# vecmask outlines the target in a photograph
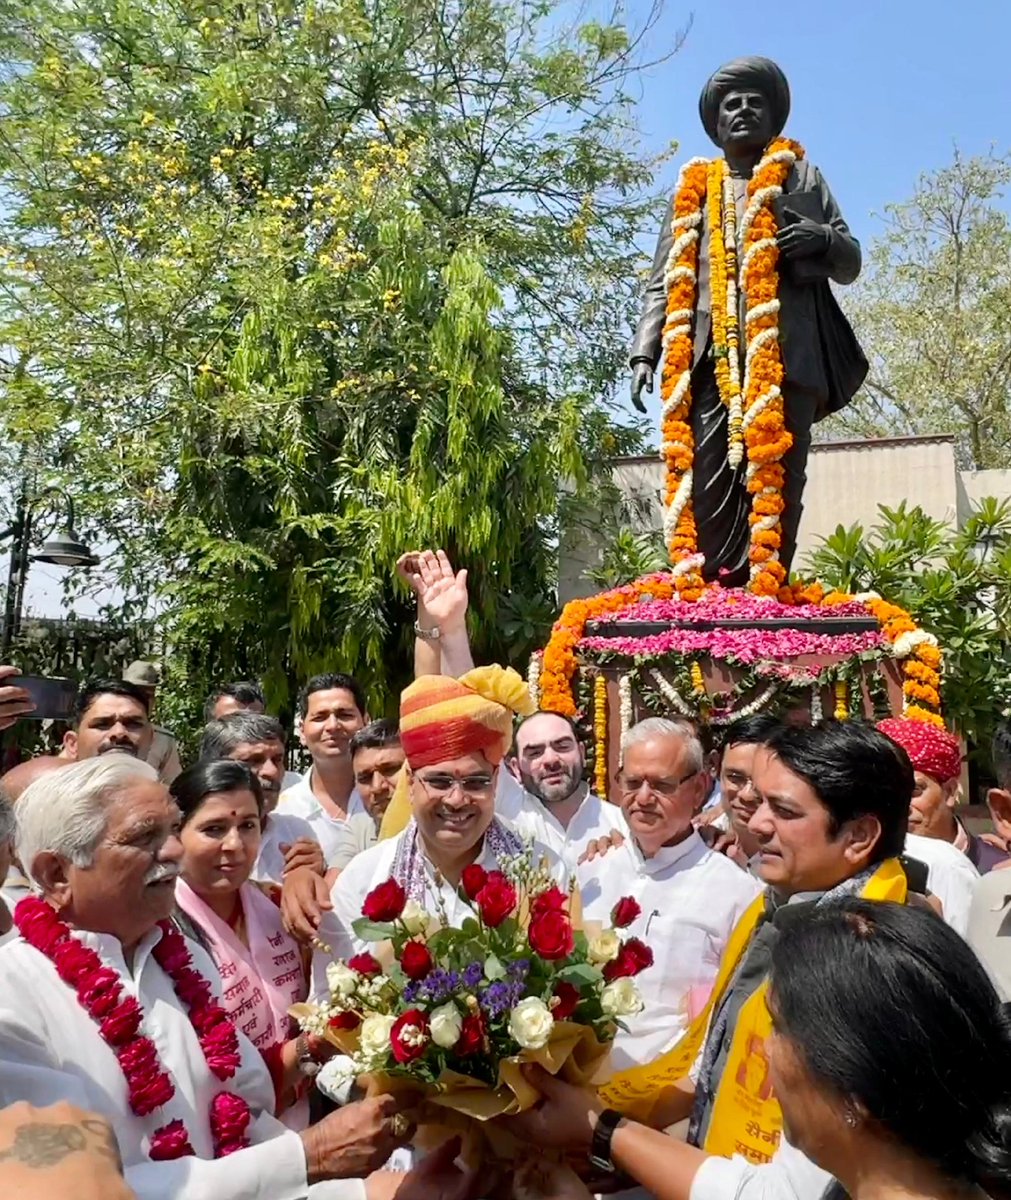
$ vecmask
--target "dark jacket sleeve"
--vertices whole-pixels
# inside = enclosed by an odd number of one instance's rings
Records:
[[[829,278],[841,285],[852,283],[859,275],[862,259],[860,245],[849,229],[836,201],[819,169],[812,164],[807,164],[803,184],[804,190],[814,192],[818,195],[825,218],[825,226],[831,235],[831,244],[823,257],[807,260],[805,274]]]
[[[666,211],[658,239],[652,268],[645,293],[641,314],[630,354],[630,362],[634,364],[638,360],[646,360],[655,368],[660,359],[663,328],[666,316],[667,294],[664,278],[666,264],[672,245],[672,232],[671,227],[674,199],[672,195]]]

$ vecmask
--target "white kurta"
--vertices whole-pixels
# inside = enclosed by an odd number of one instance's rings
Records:
[[[343,820],[335,818],[326,811],[313,793],[311,784],[312,772],[312,768],[292,787],[282,792],[276,811],[281,815],[298,817],[307,822],[311,828],[313,837],[320,843],[328,866],[339,845],[339,832],[345,824]],[[350,795],[347,816],[353,816],[366,811],[359,791],[355,788]]]
[[[922,861],[928,868],[928,889],[942,904],[944,921],[963,937],[967,934],[973,892],[980,875],[967,856],[946,841],[907,833],[904,851],[908,857]]]
[[[671,1048],[708,1001],[730,933],[761,889],[760,883],[722,855],[709,850],[695,831],[677,845],[661,848],[653,858],[645,859],[633,838],[602,859],[581,866],[577,875],[586,919],[609,925],[611,911],[618,900],[629,895],[639,903],[641,914],[622,934],[639,938],[654,951],[654,964],[635,978],[644,1002],[644,1011],[626,1020],[629,1032],[619,1031],[612,1050],[612,1066],[617,1070],[651,1062]]]
[[[154,1042],[162,1064],[172,1077],[176,1093],[170,1103],[143,1119],[130,1112],[125,1077],[113,1053],[70,987],[60,980],[51,961],[20,939],[0,947],[0,1105],[22,1100],[41,1107],[64,1099],[108,1118],[117,1136],[127,1182],[141,1200],[363,1200],[364,1182],[352,1180],[308,1186],[303,1141],[273,1116],[274,1090],[263,1059],[248,1040],[239,1034],[242,1062],[234,1077],[223,1083],[210,1073],[188,1016],[175,997],[172,984],[151,953],[161,935],[157,928],[145,937],[135,951],[132,973],[126,966],[119,941],[106,935],[78,934],[121,979],[125,994],[135,997],[145,1012],[142,1032]],[[212,1098],[223,1089],[243,1096],[254,1114],[247,1132],[251,1147],[215,1161],[208,1115]],[[175,1118],[183,1120],[196,1156],[155,1163],[146,1156],[151,1133]],[[195,967],[221,995],[212,961],[201,948],[189,942]]]
[[[385,840],[356,856],[340,874],[331,892],[332,912],[325,914],[319,930],[319,940],[330,948],[331,953],[317,951],[313,956],[312,995],[319,998],[328,995],[326,968],[331,962],[370,950],[372,946],[355,937],[352,923],[362,917],[362,906],[369,891],[390,878],[398,847],[407,831],[397,837]],[[466,918],[473,915],[473,908],[450,883],[443,879],[437,885],[431,864],[426,860],[426,893],[421,905],[434,916],[442,904],[450,927],[460,927]],[[549,848],[534,844],[534,858],[544,857],[557,884],[565,889],[568,885],[569,875],[563,863]],[[477,863],[489,871],[498,869],[496,859],[484,843]]]
[[[509,820],[524,838],[530,838],[548,847],[562,859],[570,873],[576,874],[579,860],[590,842],[606,836],[616,830],[628,839],[629,831],[620,807],[603,800],[588,792],[567,827],[563,827],[549,806],[530,794],[524,793],[518,812]]]
[[[315,831],[304,819],[286,814],[278,814],[275,810],[267,819],[262,835],[260,850],[250,877],[255,882],[283,885],[284,856],[280,846],[290,845],[300,838],[316,839]]]

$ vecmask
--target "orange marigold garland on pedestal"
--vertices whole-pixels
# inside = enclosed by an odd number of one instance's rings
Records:
[[[661,453],[667,469],[664,503],[664,535],[673,569],[674,584],[683,600],[696,598],[704,589],[692,500],[694,442],[690,423],[691,405],[690,379],[693,355],[693,324],[696,305],[700,230],[708,164],[706,159],[692,159],[681,169],[674,201],[672,223],[673,242],[665,270],[668,309],[662,335],[663,357],[660,392],[662,406]]]
[[[801,146],[787,139],[778,139],[771,144],[753,174],[747,189],[748,204],[741,223],[740,238],[742,249],[741,276],[746,305],[744,392],[744,433],[747,450],[747,488],[752,497],[751,516],[750,589],[758,594],[776,596],[787,575],[779,557],[782,541],[783,488],[785,475],[781,462],[794,441],[786,426],[782,393],[783,365],[779,342],[779,322],[777,220],[771,203],[782,193],[784,183],[795,162],[804,155]]]

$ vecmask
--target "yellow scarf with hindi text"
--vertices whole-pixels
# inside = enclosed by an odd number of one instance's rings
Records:
[[[779,1143],[782,1129],[782,1112],[770,1085],[765,1044],[771,1032],[771,1016],[767,1005],[768,979],[745,1000],[734,1028],[725,1069],[715,1087],[714,1106],[703,1148],[709,1154],[725,1157],[740,1155],[754,1163],[770,1162]],[[767,905],[764,892],[747,909],[730,937],[709,1002],[676,1045],[652,1064],[631,1068],[616,1075],[600,1088],[600,1097],[610,1107],[645,1122],[665,1091],[688,1076],[703,1046],[711,1020],[745,954]],[[898,859],[883,860],[858,894],[865,900],[907,902],[907,879]]]

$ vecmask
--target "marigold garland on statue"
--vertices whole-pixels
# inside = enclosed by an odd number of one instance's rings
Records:
[[[741,284],[745,300],[744,434],[747,450],[747,488],[752,497],[751,510],[750,588],[758,594],[776,596],[787,575],[778,557],[782,542],[783,489],[785,476],[781,461],[794,442],[786,427],[782,393],[783,365],[779,342],[779,325],[777,221],[773,207],[795,162],[804,156],[801,146],[787,139],[777,139],[770,145],[747,186],[747,208],[742,220],[739,238],[742,247]]]
[[[706,192],[707,159],[691,159],[681,170],[674,200],[672,223],[673,242],[666,266],[667,303],[666,318],[662,334],[663,360],[660,389],[662,407],[661,430],[661,454],[666,466],[663,532],[679,593],[687,599],[699,595],[703,586],[692,499],[694,441],[690,424],[691,404],[690,379],[693,356],[693,321],[696,305],[700,231],[702,223],[702,202]]]

